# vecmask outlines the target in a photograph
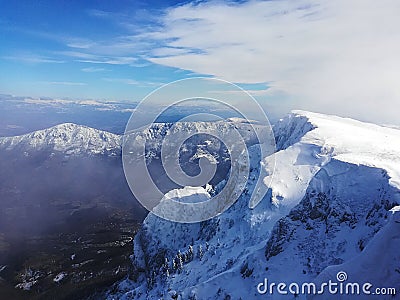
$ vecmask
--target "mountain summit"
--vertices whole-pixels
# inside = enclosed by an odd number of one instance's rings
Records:
[[[7,137],[0,138],[0,148],[8,150],[14,150],[18,149],[26,151],[51,151],[62,152],[69,155],[86,154],[112,154],[116,155],[120,151],[121,143],[121,137],[111,133],[72,123],[64,123],[50,128],[37,131],[27,134],[19,136]]]

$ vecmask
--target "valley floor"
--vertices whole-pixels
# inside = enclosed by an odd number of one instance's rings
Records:
[[[92,210],[79,212],[70,220],[71,225],[65,224],[49,232],[28,236],[22,236],[10,238],[6,235],[0,235],[0,294],[2,299],[82,299],[95,298],[96,293],[100,292],[106,287],[126,276],[131,263],[129,257],[132,251],[132,240],[139,226],[138,221],[134,220],[129,212],[115,211],[109,215],[105,215],[99,212],[95,214]]]

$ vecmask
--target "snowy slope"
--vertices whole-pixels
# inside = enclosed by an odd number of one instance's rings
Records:
[[[348,276],[344,282],[359,283],[360,291],[365,283],[373,285],[366,291],[371,294],[352,295],[352,299],[386,299],[396,299],[387,288],[397,288],[396,297],[399,297],[398,293],[400,274],[400,255],[399,251],[400,243],[400,207],[396,206],[392,211],[387,225],[377,233],[373,240],[369,243],[361,254],[350,259],[342,264],[327,267],[315,280],[319,285],[323,282],[327,282],[330,280],[334,280],[339,272],[344,272]],[[309,299],[330,299],[321,295],[309,296]],[[334,298],[340,300],[348,299],[349,295],[338,295]],[[376,292],[375,288],[379,288],[379,296]]]
[[[247,190],[231,208],[221,215],[211,220],[195,224],[179,224],[163,220],[150,213],[144,222],[142,229],[135,238],[133,260],[133,270],[130,278],[122,282],[108,295],[110,299],[260,299],[294,299],[294,295],[259,295],[256,286],[266,278],[276,282],[306,281],[315,279],[326,267],[345,263],[367,251],[374,242],[376,234],[389,226],[390,209],[400,202],[400,130],[364,123],[349,119],[306,112],[295,111],[277,124],[274,128],[278,152],[268,157],[260,157],[255,145],[250,147],[251,173]],[[271,182],[269,193],[260,202],[248,203],[257,176],[262,176],[265,182]],[[174,196],[197,197],[201,194],[208,198],[207,192],[186,188]],[[399,282],[398,273],[394,272],[388,275],[393,282]],[[305,299],[304,294],[296,298]],[[360,275],[354,273],[353,279]]]

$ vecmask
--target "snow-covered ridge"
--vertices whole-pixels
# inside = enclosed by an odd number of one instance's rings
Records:
[[[400,188],[400,130],[381,126],[370,123],[366,123],[351,119],[302,111],[293,111],[293,113],[283,120],[281,126],[285,127],[285,122],[296,118],[307,121],[302,128],[311,128],[300,138],[301,144],[315,145],[321,147],[321,151],[327,153],[333,158],[345,162],[379,168],[386,170],[391,178],[390,182],[398,188]],[[294,144],[293,139],[289,143]]]
[[[0,149],[11,150],[34,151],[53,151],[62,152],[69,155],[74,154],[105,154],[116,155],[120,152],[121,142],[121,136],[92,128],[71,123],[64,123],[50,128],[37,131],[25,135],[10,137],[4,137],[0,138]]]
[[[95,154],[116,155],[120,155],[123,139],[122,135],[119,135],[89,127],[70,123],[64,123],[45,129],[18,136],[6,137],[0,137],[0,149],[7,150],[19,150],[24,152],[39,151],[61,152],[68,155]],[[172,135],[182,132],[187,132],[192,133],[208,131],[215,133],[228,133],[232,130],[238,130],[247,144],[254,144],[258,142],[254,131],[249,128],[255,129],[261,136],[266,127],[261,125],[245,122],[241,119],[230,119],[225,121],[209,122],[188,122],[166,123],[155,123],[149,128],[145,130],[140,130],[130,133],[145,139],[150,149],[155,150],[160,150],[163,139],[168,132]]]
[[[359,255],[376,243],[375,235],[387,226],[392,207],[400,203],[400,131],[398,130],[339,117],[301,111],[294,111],[275,125],[274,129],[278,151],[271,156],[261,157],[250,147],[251,170],[250,179],[260,174],[266,183],[271,182],[269,193],[259,202],[248,208],[248,203],[253,186],[252,179],[248,184],[247,190],[229,210],[209,221],[196,224],[179,224],[163,220],[150,213],[144,222],[142,230],[135,237],[133,260],[133,272],[130,280],[123,281],[114,295],[109,295],[109,299],[287,299],[291,299],[290,295],[259,295],[256,285],[266,278],[273,282],[305,282],[314,280],[320,272],[331,265],[340,265]],[[390,282],[400,282],[399,272],[392,271],[389,275]],[[387,261],[399,261],[400,257],[394,250]],[[190,197],[191,190],[186,188],[178,194]],[[352,274],[352,281],[357,279],[358,274]],[[306,299],[299,294],[299,299]]]
[[[305,194],[310,182],[318,172],[324,169],[329,170],[331,176],[337,175],[332,168],[325,168],[332,160],[357,165],[361,165],[384,170],[389,176],[389,183],[400,189],[400,130],[393,129],[369,123],[365,123],[351,119],[303,111],[293,111],[274,126],[277,149],[276,155],[264,158],[263,165],[268,175],[263,179],[265,183],[272,181],[272,202],[278,206],[285,207],[289,210],[300,201]],[[276,162],[275,169],[273,162]]]

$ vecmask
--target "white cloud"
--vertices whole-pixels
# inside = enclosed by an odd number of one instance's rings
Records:
[[[250,1],[238,4],[226,3],[219,1],[184,5],[170,8],[161,19],[162,29],[140,34],[142,38],[146,38],[160,45],[147,56],[152,62],[205,74],[210,74],[237,83],[251,83],[268,82],[270,87],[265,93],[278,102],[280,97],[285,99],[285,107],[306,109],[351,116],[362,119],[380,122],[399,122],[397,107],[400,103],[400,17],[400,2],[395,0],[365,1],[328,0],[322,1],[312,0],[288,1]],[[178,49],[192,49],[188,54]]]
[[[190,54],[192,52],[190,49],[180,48],[169,47],[165,47],[163,48],[157,48],[152,51],[152,55],[156,56],[157,57],[163,57],[174,56]]]
[[[37,55],[29,54],[21,54],[23,55],[3,56],[3,59],[12,60],[24,63],[31,64],[50,63],[63,63],[66,61],[46,57]]]
[[[110,56],[91,53],[76,51],[60,51],[55,54],[64,55],[62,56],[70,57],[79,62],[89,63],[94,64],[99,64],[122,65],[127,65],[136,66],[136,64],[140,65],[137,58],[129,56],[122,56],[112,55]]]
[[[161,84],[156,82],[144,81],[139,81],[134,79],[126,78],[103,78],[102,80],[109,82],[116,83],[124,84],[128,85],[143,86],[147,87],[152,86],[160,86]]]
[[[269,89],[261,89],[257,90],[251,89],[243,89],[252,96],[254,97],[257,96],[263,96],[269,94]],[[209,92],[213,93],[227,95],[243,95],[243,91],[241,90],[225,90],[223,91],[213,90]]]
[[[78,82],[61,81],[46,81],[41,83],[52,85],[57,85],[74,86],[83,86],[87,85],[86,83]]]
[[[88,14],[91,16],[97,17],[100,18],[107,18],[111,16],[112,14],[109,12],[101,10],[95,9],[90,9],[92,10],[88,10]]]
[[[134,66],[137,60],[136,58],[128,57],[121,57],[105,58],[100,57],[97,59],[80,59],[77,61],[82,62],[96,64],[101,64],[120,65],[129,65]]]
[[[93,47],[94,45],[93,41],[87,39],[77,38],[65,38],[67,45],[67,46],[71,48],[86,49]]]
[[[82,68],[81,71],[89,73],[100,72],[105,71],[107,70],[103,68],[89,67],[85,67],[87,68]]]
[[[104,81],[116,83],[120,83],[130,85],[138,85],[141,83],[138,81],[133,79],[123,78],[103,78]]]

